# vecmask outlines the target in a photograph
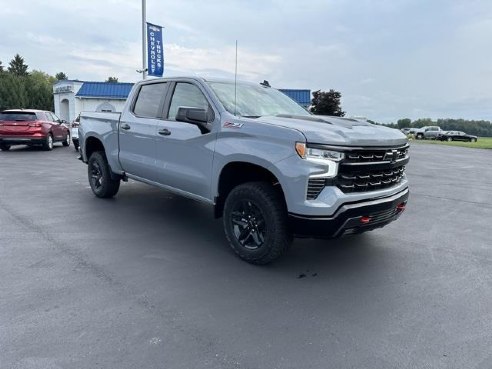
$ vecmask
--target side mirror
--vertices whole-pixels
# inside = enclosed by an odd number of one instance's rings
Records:
[[[202,133],[207,133],[211,131],[207,123],[209,120],[209,114],[207,110],[198,108],[188,107],[179,107],[175,118],[177,122],[178,121],[184,122],[196,125]]]

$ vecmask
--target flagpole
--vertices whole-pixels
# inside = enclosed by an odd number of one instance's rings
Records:
[[[143,79],[146,79],[146,27],[146,0],[142,0],[142,73]]]

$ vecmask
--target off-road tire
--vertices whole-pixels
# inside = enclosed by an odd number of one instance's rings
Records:
[[[231,247],[238,256],[245,261],[252,264],[262,265],[270,263],[282,256],[290,247],[292,240],[292,236],[288,229],[287,209],[281,191],[269,183],[265,182],[247,182],[236,187],[230,192],[225,201],[223,215],[223,223],[226,237]],[[233,212],[237,213],[238,205],[246,203],[253,204],[263,218],[264,229],[263,236],[264,243],[256,249],[249,249],[240,243],[235,232],[235,225],[237,228],[237,223],[233,223]]]
[[[113,198],[117,193],[120,186],[120,180],[115,180],[111,178],[111,171],[105,155],[101,150],[96,152],[92,153],[88,161],[88,180],[94,195],[100,198]]]

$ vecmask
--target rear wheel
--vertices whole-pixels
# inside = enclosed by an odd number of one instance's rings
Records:
[[[475,138],[471,138],[470,142],[477,142],[477,139]]]
[[[452,141],[452,139],[453,138],[449,137],[447,139],[448,142]]]
[[[10,150],[11,146],[9,145],[4,144],[0,145],[0,150],[5,151],[6,151]]]
[[[68,132],[66,138],[62,143],[62,145],[66,147],[68,147],[69,146],[71,141],[70,135]]]
[[[287,223],[287,211],[280,191],[267,182],[250,182],[238,186],[231,191],[226,200],[224,206],[223,221],[226,237],[231,247],[240,258],[252,264],[267,264],[277,259],[287,251],[292,241],[292,236],[288,230]]]
[[[88,179],[92,190],[95,195],[100,198],[110,198],[116,195],[120,186],[120,180],[115,180],[111,178],[111,170],[104,153],[99,151],[93,153],[90,157],[88,163]]]
[[[416,135],[416,139],[423,139],[424,135],[423,137],[423,134],[420,133]]]
[[[53,143],[54,143],[52,134],[50,133],[49,133],[46,138],[44,142],[43,143],[43,149],[47,151],[51,151],[53,148]]]

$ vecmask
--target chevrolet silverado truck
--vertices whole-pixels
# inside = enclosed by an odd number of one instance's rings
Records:
[[[434,140],[439,138],[439,137],[443,132],[439,126],[426,126],[416,130],[414,135],[416,139],[432,139]]]
[[[79,132],[81,158],[88,166],[88,180],[95,197],[110,198],[117,194],[121,182],[131,178],[214,206],[214,216],[223,218],[223,225],[228,243],[240,258],[254,264],[270,263],[286,252],[294,237],[332,238],[371,230],[385,225],[397,219],[405,209],[409,193],[405,167],[409,160],[407,137],[400,131],[355,119],[312,115],[284,94],[266,84],[259,84],[193,77],[144,80],[134,85],[122,113],[81,113]]]

